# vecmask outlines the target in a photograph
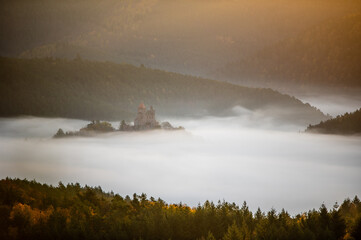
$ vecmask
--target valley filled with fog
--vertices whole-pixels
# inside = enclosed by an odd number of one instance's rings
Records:
[[[123,196],[135,193],[142,193],[174,203],[182,202],[191,206],[196,206],[206,200],[235,202],[240,205],[245,200],[253,211],[260,207],[265,211],[273,207],[279,211],[284,208],[293,214],[319,207],[324,202],[329,208],[337,201],[342,201],[347,197],[353,198],[356,194],[360,196],[361,168],[361,136],[342,136],[307,134],[303,132],[305,126],[281,124],[260,112],[252,112],[239,107],[233,109],[238,116],[221,118],[209,117],[194,119],[170,119],[166,117],[159,117],[159,121],[168,121],[176,126],[184,126],[186,131],[170,131],[158,130],[143,132],[119,132],[100,135],[96,137],[80,138],[52,139],[52,135],[61,127],[65,131],[75,131],[89,123],[81,120],[36,118],[0,118],[0,178],[15,177],[31,179],[50,184],[57,185],[60,180],[64,183],[78,182],[82,185],[100,186],[106,191],[113,191]],[[113,127],[117,128],[120,122],[113,122]]]

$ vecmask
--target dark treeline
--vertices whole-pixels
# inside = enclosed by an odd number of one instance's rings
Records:
[[[54,136],[52,137],[55,138],[73,137],[76,136],[91,136],[95,134],[103,133],[107,133],[111,132],[116,131],[116,129],[112,127],[111,123],[105,121],[101,121],[97,120],[93,121],[82,128],[78,131],[68,131],[64,132],[64,130],[60,128],[58,130]]]
[[[309,132],[325,133],[330,134],[360,134],[361,132],[361,108],[352,113],[346,113],[342,116],[338,115],[338,116],[332,119],[326,121],[322,121],[318,124],[314,125],[309,125],[306,131]]]
[[[292,217],[284,210],[278,213],[273,209],[265,213],[259,209],[253,214],[245,203],[240,207],[234,203],[222,202],[215,203],[207,201],[202,205],[192,208],[182,204],[167,204],[162,199],[147,198],[146,194],[122,197],[112,192],[107,194],[99,187],[81,187],[78,183],[65,186],[61,182],[55,187],[33,181],[6,178],[0,181],[0,239],[168,239],[277,239],[350,239],[361,239],[361,202],[356,196],[353,200],[347,199],[339,206],[337,204],[329,210],[322,204],[318,211],[314,209]]]
[[[117,64],[109,62],[95,62],[82,59],[79,57],[73,60],[55,59],[20,59],[0,58],[0,116],[10,116],[27,115],[51,117],[60,117],[84,119],[124,120],[132,120],[140,101],[152,106],[157,110],[157,114],[167,116],[186,116],[225,115],[232,114],[231,108],[238,105],[253,110],[268,109],[268,115],[273,115],[282,120],[301,123],[306,126],[310,123],[317,123],[322,120],[328,119],[321,111],[293,97],[268,89],[242,87],[227,83],[152,69],[143,66],[137,67],[127,64]]]

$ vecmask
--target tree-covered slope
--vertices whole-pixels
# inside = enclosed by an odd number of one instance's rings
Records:
[[[207,201],[202,205],[192,208],[183,204],[169,204],[160,199],[148,198],[145,194],[122,197],[117,194],[106,193],[99,187],[82,187],[78,184],[69,184],[65,186],[61,182],[55,187],[33,181],[6,178],[0,181],[0,239],[7,239],[150,239],[181,240],[208,239],[252,239],[256,240],[271,239],[359,239],[361,231],[361,202],[356,196],[353,201],[346,199],[341,205],[329,210],[322,204],[318,211],[314,210],[292,217],[284,210],[278,213],[273,209],[264,214],[260,209],[252,214],[245,201],[241,207],[234,203],[222,202],[215,203]]]
[[[361,108],[352,113],[345,113],[344,115],[340,116],[340,115],[335,118],[325,121],[315,125],[309,125],[306,131],[309,132],[325,133],[330,134],[361,134]]]
[[[306,86],[318,86],[323,88],[334,87],[339,89],[361,87],[361,12],[348,15],[341,18],[335,18],[318,25],[302,33],[295,37],[287,39],[271,46],[267,47],[260,51],[252,57],[246,58],[228,65],[219,71],[219,76],[225,76],[237,81],[248,80],[273,86],[277,84],[283,86],[291,85],[299,87]]]
[[[261,89],[242,87],[222,82],[183,75],[124,64],[116,64],[108,62],[95,62],[78,59],[73,60],[49,59],[18,59],[0,58],[0,116],[32,115],[87,119],[101,119],[116,120],[133,118],[139,103],[143,102],[147,105],[153,105],[158,114],[170,116],[190,116],[223,115],[232,114],[231,108],[235,106],[241,106],[251,110],[267,110],[270,115],[276,115],[281,119],[305,124],[314,123],[327,119],[323,113],[293,97],[281,94],[270,89]]]

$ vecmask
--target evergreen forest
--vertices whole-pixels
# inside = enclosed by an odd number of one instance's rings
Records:
[[[346,113],[342,115],[339,115],[336,117],[326,121],[322,121],[318,124],[313,125],[309,125],[307,129],[305,130],[308,132],[315,132],[329,134],[348,134],[346,135],[355,134],[360,134],[361,132],[361,108],[351,113]]]
[[[318,210],[314,209],[292,216],[284,208],[278,213],[274,208],[264,212],[259,209],[255,212],[251,212],[245,201],[241,206],[224,201],[216,203],[208,201],[195,207],[190,207],[182,203],[174,204],[167,203],[161,199],[149,198],[144,194],[123,197],[117,194],[104,192],[101,187],[82,186],[78,183],[65,185],[59,181],[58,187],[27,180],[5,178],[0,181],[0,239],[146,239],[177,239],[217,239],[228,240],[232,239],[255,240],[262,239],[266,240],[299,239],[309,240],[314,239],[336,240],[341,239],[361,239],[361,203],[357,195],[352,200],[346,199],[340,205],[336,204],[328,210],[323,203]]]
[[[133,120],[139,104],[143,102],[148,106],[153,105],[158,115],[179,117],[226,116],[234,114],[232,107],[239,106],[251,110],[264,110],[268,116],[276,117],[282,121],[306,125],[328,119],[321,111],[291,96],[269,89],[244,87],[223,82],[147,68],[143,66],[137,67],[127,64],[119,64],[108,62],[97,62],[85,60],[79,56],[72,60],[48,58],[34,59],[0,58],[0,117],[7,117],[27,115],[46,117],[55,117],[72,118],[88,120],[100,119],[105,120]]]

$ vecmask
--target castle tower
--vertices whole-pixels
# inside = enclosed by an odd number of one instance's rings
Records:
[[[153,121],[154,120],[155,122],[155,111],[151,105],[149,112],[150,112],[151,120]]]
[[[140,129],[141,128],[145,125],[146,121],[146,108],[144,104],[142,103],[141,103],[138,108],[138,112],[135,120],[134,121],[134,125],[136,129]]]
[[[142,102],[138,107],[138,113],[145,113],[146,112],[146,108],[144,104]]]
[[[144,104],[142,103],[141,103],[138,108],[138,111],[136,119],[134,121],[134,125],[135,129],[151,129],[156,127],[160,124],[156,121],[155,116],[155,111],[151,105],[150,110],[147,110]]]

